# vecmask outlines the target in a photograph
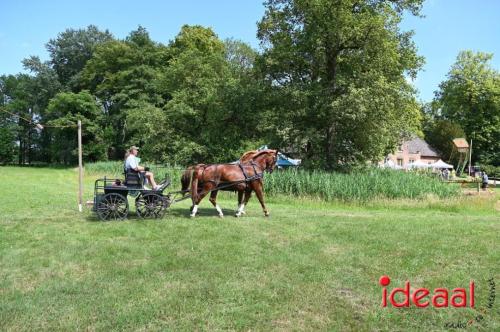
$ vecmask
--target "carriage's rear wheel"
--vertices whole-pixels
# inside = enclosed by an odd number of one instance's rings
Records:
[[[105,194],[99,202],[96,209],[98,215],[101,220],[123,220],[127,218],[129,205],[126,197],[120,194],[116,193],[109,193]]]
[[[165,197],[159,194],[153,193],[147,193],[149,194],[140,195],[136,200],[136,211],[138,216],[142,218],[161,218],[165,215],[166,210],[170,204],[168,197]]]

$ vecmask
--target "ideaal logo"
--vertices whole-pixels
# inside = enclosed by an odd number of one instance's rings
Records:
[[[475,303],[475,285],[474,281],[470,281],[468,287],[464,288],[455,288],[451,291],[446,288],[435,288],[432,293],[428,288],[420,288],[411,290],[410,282],[406,281],[403,288],[394,288],[389,292],[387,288],[391,281],[389,277],[385,275],[379,278],[379,282],[382,287],[382,307],[387,307],[389,302],[394,307],[399,308],[406,307],[410,307],[411,303],[417,307],[424,308],[430,305],[436,308],[445,308],[451,306],[457,308],[469,307],[474,309]],[[496,287],[494,279],[490,278],[488,281],[489,292],[487,302],[485,307],[478,310],[481,313],[472,318],[461,321],[445,323],[444,327],[461,329],[476,323],[481,323],[484,318],[483,314],[492,309],[495,301],[496,293]],[[403,298],[402,302],[397,302],[396,298],[397,294],[401,294]]]
[[[467,288],[455,288],[451,291],[446,288],[437,288],[432,292],[426,288],[418,288],[412,291],[411,288],[410,281],[405,282],[404,288],[393,288],[389,293],[387,287],[390,283],[390,277],[383,275],[379,280],[380,285],[383,286],[382,293],[382,307],[387,307],[389,302],[394,307],[410,307],[411,303],[417,307],[423,308],[431,305],[437,308],[447,307],[450,305],[454,307],[469,307],[474,308],[475,302],[474,294],[475,288],[474,280],[470,282]],[[402,294],[404,298],[402,302],[397,302],[395,298],[397,294]]]

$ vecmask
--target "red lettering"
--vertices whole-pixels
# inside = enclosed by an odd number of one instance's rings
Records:
[[[429,290],[425,288],[418,288],[412,295],[412,300],[414,304],[418,307],[422,307],[420,308],[426,307],[429,305],[429,301],[427,301],[420,303],[419,301],[429,295]],[[420,296],[419,293],[422,293]]]
[[[382,307],[386,307],[387,305],[387,290],[384,286],[382,294]]]
[[[466,297],[466,290],[463,288],[456,288],[454,289],[453,290],[453,294],[451,297],[451,305],[454,307],[466,307],[467,302]],[[458,302],[457,303],[457,299],[459,299],[462,301]]]
[[[391,293],[389,297],[390,301],[394,307],[409,307],[410,291],[409,293],[410,288],[410,284],[408,280],[407,282],[406,280],[404,289],[402,288],[394,288]],[[404,294],[405,298],[403,302],[401,303],[396,302],[394,298],[396,293],[397,293],[400,292]]]
[[[469,295],[470,297],[470,307],[473,308],[474,308],[475,300],[475,296],[474,292],[475,290],[475,286],[474,281],[470,281],[469,289],[470,289]]]
[[[390,278],[387,276],[382,276],[379,280],[380,285],[383,287],[382,292],[382,307],[387,307],[387,298],[388,298],[393,307],[410,307],[410,301],[420,308],[424,308],[431,305],[437,308],[449,307],[450,302],[452,307],[467,307],[467,303],[468,301],[471,308],[474,308],[475,302],[475,283],[471,280],[469,284],[469,299],[467,299],[467,290],[464,288],[456,288],[452,290],[451,298],[449,298],[449,290],[445,288],[435,288],[430,300],[426,297],[431,294],[429,290],[425,288],[419,288],[410,294],[410,281],[405,282],[404,288],[395,288],[391,291],[386,288],[390,283]],[[397,302],[396,297],[398,293],[402,294],[403,298],[402,302]]]
[[[432,302],[433,306],[437,308],[442,307],[448,307],[448,290],[444,288],[436,288],[434,291],[435,295],[432,298]],[[442,301],[441,303],[437,301],[439,299],[443,299],[443,303]],[[438,294],[438,292],[441,293],[443,294]]]

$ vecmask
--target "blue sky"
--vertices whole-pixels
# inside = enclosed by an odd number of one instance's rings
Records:
[[[46,42],[67,28],[81,28],[93,23],[102,29],[109,29],[117,38],[122,38],[139,25],[144,26],[155,41],[166,43],[176,35],[183,24],[199,24],[213,28],[221,39],[233,37],[244,41],[257,48],[256,23],[262,17],[264,10],[261,0],[228,0],[206,1],[201,0],[163,1],[96,0],[76,1],[49,0],[45,1],[27,0],[0,0],[0,74],[12,74],[22,71],[21,60],[31,55],[39,55],[44,61],[49,58],[44,46]],[[406,17],[402,25],[403,30],[415,29],[415,41],[421,54],[426,58],[426,65],[414,83],[419,91],[421,100],[430,101],[439,84],[444,78],[459,51],[465,49],[494,53],[493,66],[500,70],[500,1],[490,0],[427,0],[424,5],[423,13],[425,18]]]

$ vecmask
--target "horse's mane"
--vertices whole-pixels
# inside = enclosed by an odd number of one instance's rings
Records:
[[[254,155],[260,151],[254,150],[250,150],[252,151],[248,151],[243,154],[240,159],[239,158],[240,163],[246,162],[252,159],[253,159]]]
[[[258,151],[251,159],[253,160],[260,156],[264,154],[273,153],[277,152],[276,151],[276,150],[269,149],[265,149],[265,150]]]

